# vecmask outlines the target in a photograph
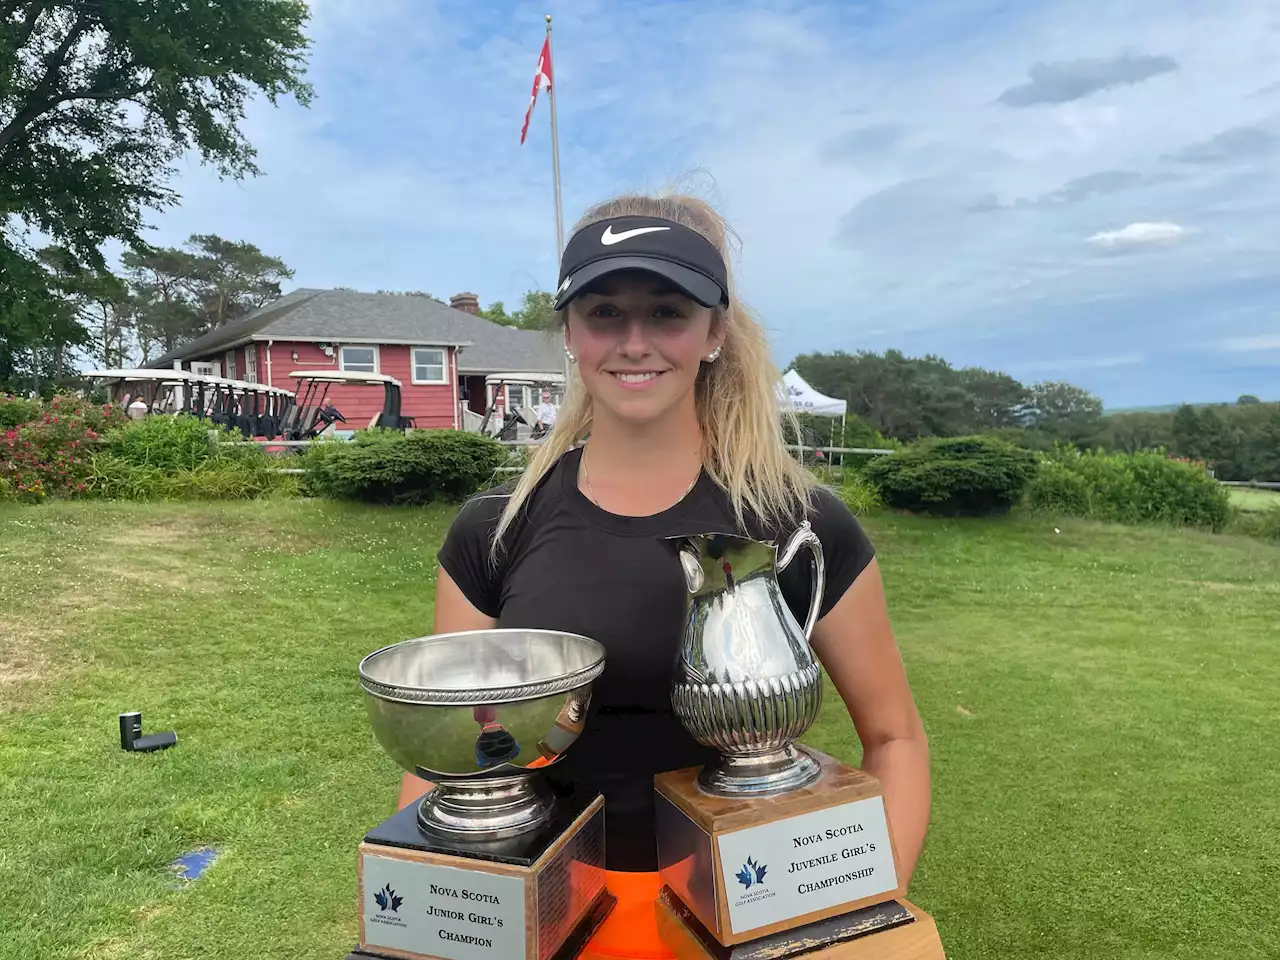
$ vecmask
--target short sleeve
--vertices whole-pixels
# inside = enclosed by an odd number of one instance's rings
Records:
[[[473,606],[486,616],[497,618],[501,607],[501,557],[495,560],[492,547],[494,533],[507,502],[506,490],[496,489],[477,495],[463,505],[448,530],[437,556],[441,566]]]
[[[819,617],[827,616],[874,558],[875,552],[871,541],[849,507],[832,491],[824,487],[815,492],[808,518],[822,545],[825,574]],[[799,622],[803,623],[808,611],[812,570],[807,551],[802,551],[780,576],[780,584],[789,607]]]

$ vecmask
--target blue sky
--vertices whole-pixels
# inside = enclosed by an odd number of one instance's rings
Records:
[[[779,364],[807,351],[897,348],[1006,371],[1025,381],[1064,379],[1085,386],[1112,406],[1234,399],[1243,392],[1280,400],[1280,10],[1260,1],[935,0],[649,0],[542,0],[538,3],[412,0],[311,0],[313,107],[255,105],[245,123],[265,175],[230,183],[195,165],[182,170],[183,207],[152,216],[154,242],[176,244],[195,231],[248,240],[291,264],[296,286],[425,289],[445,298],[464,289],[511,306],[531,287],[555,288],[555,234],[547,103],[541,97],[524,147],[518,137],[547,14],[552,13],[565,229],[593,202],[622,191],[659,188],[680,180],[721,206],[742,241],[736,270],[743,295],[768,324]]]

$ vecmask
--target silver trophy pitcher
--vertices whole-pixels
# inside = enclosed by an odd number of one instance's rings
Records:
[[[816,719],[821,705],[822,673],[808,642],[821,607],[825,570],[821,544],[807,521],[791,535],[779,555],[776,544],[720,534],[705,534],[675,538],[689,594],[672,692],[673,711],[696,742],[719,751],[720,757],[701,771],[697,782],[705,792],[720,796],[767,796],[806,786],[820,776],[819,763],[794,744]],[[785,604],[777,577],[806,546],[812,553],[814,563],[809,610],[803,628]]]

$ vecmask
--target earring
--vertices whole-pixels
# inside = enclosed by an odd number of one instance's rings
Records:
[[[575,356],[571,352],[566,343],[564,350],[565,354],[568,359],[570,363],[576,364],[577,361]]]
[[[706,362],[713,363],[718,359],[721,353],[721,347],[717,346],[706,358]]]

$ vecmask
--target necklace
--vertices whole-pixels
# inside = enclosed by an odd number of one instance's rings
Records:
[[[586,452],[584,448],[580,463],[589,498],[593,504],[603,509],[597,497],[589,475],[585,456]],[[696,484],[701,475],[701,466],[699,470],[695,475],[693,479],[685,489],[676,502],[678,503],[688,496]]]

